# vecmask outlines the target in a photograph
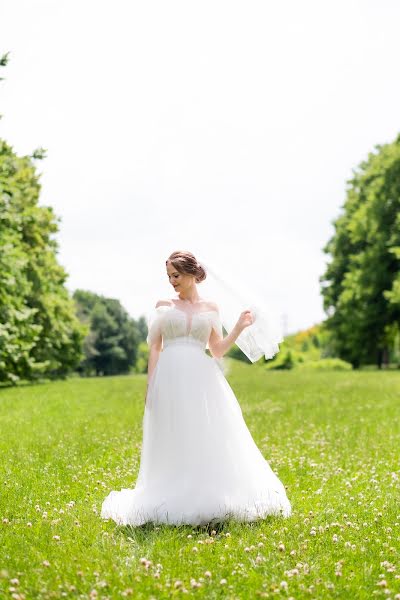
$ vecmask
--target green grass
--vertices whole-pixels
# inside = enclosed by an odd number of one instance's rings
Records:
[[[0,390],[0,490],[0,598],[28,599],[39,598],[167,598],[184,595],[202,598],[357,598],[400,598],[400,491],[400,421],[399,416],[400,372],[276,372],[232,361],[227,377],[238,398],[251,433],[266,459],[285,485],[294,513],[287,519],[273,517],[251,524],[228,522],[216,529],[147,525],[137,528],[119,526],[99,518],[101,503],[109,491],[134,486],[139,466],[145,375],[75,380]]]

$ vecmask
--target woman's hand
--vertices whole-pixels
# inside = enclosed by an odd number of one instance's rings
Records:
[[[251,311],[250,310],[246,310],[241,313],[239,318],[237,324],[238,329],[241,331],[252,324],[253,324],[254,320],[254,318]]]

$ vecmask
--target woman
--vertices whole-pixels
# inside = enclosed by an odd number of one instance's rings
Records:
[[[117,524],[140,525],[149,521],[160,523],[201,525],[233,518],[243,521],[253,521],[271,514],[290,517],[291,507],[283,485],[262,455],[249,432],[237,400],[218,363],[218,359],[226,353],[244,329],[252,324],[254,318],[248,309],[241,313],[234,328],[224,338],[218,305],[199,296],[197,285],[206,278],[206,271],[191,252],[173,252],[166,261],[167,276],[177,295],[171,299],[158,301],[150,318],[147,341],[149,345],[148,378],[143,424],[143,439],[140,468],[135,488],[110,492],[102,504],[101,517],[114,519]],[[206,347],[210,350],[212,357],[205,352]]]

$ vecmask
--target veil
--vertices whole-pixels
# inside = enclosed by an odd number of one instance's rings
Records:
[[[222,325],[229,334],[236,324],[241,312],[245,310],[251,310],[253,318],[253,323],[242,331],[235,342],[245,355],[254,363],[264,355],[266,360],[272,358],[279,350],[279,343],[283,342],[283,337],[279,319],[266,304],[264,300],[260,299],[254,291],[249,292],[246,287],[245,296],[237,291],[232,284],[218,275],[208,262],[198,258],[198,262],[202,265],[206,272],[207,276],[205,280],[201,282],[201,288],[206,294],[209,300],[215,301],[218,306]]]

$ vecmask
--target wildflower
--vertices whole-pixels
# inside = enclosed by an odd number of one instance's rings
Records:
[[[264,557],[260,555],[257,555],[255,559],[255,562],[258,564],[260,564],[262,561],[263,563]]]

